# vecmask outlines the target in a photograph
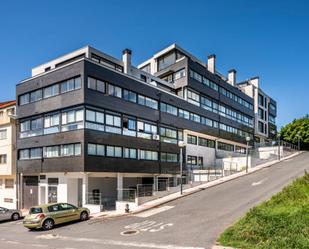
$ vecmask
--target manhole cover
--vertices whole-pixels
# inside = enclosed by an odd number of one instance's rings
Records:
[[[126,230],[128,231],[124,231],[120,233],[121,235],[125,236],[129,236],[138,234],[140,232],[137,230]]]

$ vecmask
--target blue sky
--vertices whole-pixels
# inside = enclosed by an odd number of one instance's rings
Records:
[[[133,49],[133,63],[136,65],[149,57],[154,53],[172,43],[177,43],[200,59],[205,61],[208,55],[214,53],[217,57],[217,69],[224,74],[231,68],[237,69],[237,80],[241,81],[259,75],[263,89],[278,102],[278,116],[277,121],[280,126],[296,118],[309,113],[309,83],[308,76],[309,62],[309,1],[258,1],[232,0],[203,1],[172,0],[140,1],[136,0],[124,1],[113,0],[107,1],[56,1],[10,1],[0,4],[0,47],[1,51],[0,72],[0,101],[15,99],[15,85],[21,80],[30,76],[31,68],[63,54],[89,44],[120,59],[123,48]]]

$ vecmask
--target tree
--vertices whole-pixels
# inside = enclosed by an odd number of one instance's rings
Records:
[[[309,150],[309,114],[304,117],[299,119],[296,119],[290,123],[281,128],[280,135],[281,139],[283,139],[283,140],[294,144],[298,144],[298,141],[300,141],[300,145],[302,150]]]

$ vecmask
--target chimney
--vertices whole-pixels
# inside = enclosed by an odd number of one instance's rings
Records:
[[[123,56],[124,72],[126,74],[131,74],[131,57],[132,51],[130,49],[126,49],[124,50],[123,51]]]
[[[232,69],[228,71],[228,78],[227,82],[233,86],[237,85],[236,84],[236,72],[238,72],[234,69]]]
[[[209,55],[208,58],[207,65],[208,71],[212,72],[210,73],[215,73],[216,70],[215,65],[215,61],[216,57],[215,54],[211,54],[213,55]]]
[[[259,77],[257,76],[255,77],[254,77],[250,79],[249,78],[249,82],[257,88],[259,88]]]

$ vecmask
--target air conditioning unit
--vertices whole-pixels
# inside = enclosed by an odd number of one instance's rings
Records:
[[[155,140],[159,140],[160,138],[160,136],[155,134],[153,136],[152,134],[152,139]]]

